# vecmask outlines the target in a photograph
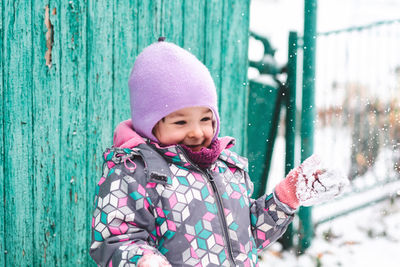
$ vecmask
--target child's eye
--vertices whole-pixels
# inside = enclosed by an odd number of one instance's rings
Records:
[[[205,117],[200,120],[202,121],[210,121],[211,119],[211,117]]]
[[[182,125],[186,124],[186,121],[182,120],[180,121],[173,122],[175,123],[173,124]]]

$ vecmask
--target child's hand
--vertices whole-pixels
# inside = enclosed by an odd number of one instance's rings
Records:
[[[296,195],[299,201],[299,204],[303,206],[308,206],[327,201],[341,194],[346,186],[350,183],[347,177],[337,170],[331,169],[323,165],[321,160],[317,155],[313,155],[306,159],[298,168],[299,173],[296,186]]]
[[[296,208],[300,205],[305,206],[309,206],[329,200],[341,194],[346,186],[349,184],[349,179],[337,170],[330,169],[324,166],[320,158],[316,155],[313,155],[308,158],[298,167],[292,170],[287,176],[275,189],[276,194],[281,201],[293,208]]]
[[[143,256],[142,256],[140,260],[138,262],[137,267],[171,267],[171,265],[162,257],[158,255],[154,254],[147,254]]]

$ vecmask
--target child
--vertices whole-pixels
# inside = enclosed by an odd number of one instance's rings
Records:
[[[92,224],[92,241],[90,253],[94,260],[101,266],[182,266],[257,266],[257,253],[280,237],[285,231],[299,205],[310,205],[337,196],[347,182],[347,178],[322,168],[318,158],[313,156],[291,172],[275,189],[273,194],[263,196],[256,200],[250,198],[253,186],[247,173],[247,160],[228,149],[234,145],[234,139],[229,137],[218,138],[220,122],[217,107],[217,99],[215,85],[207,68],[194,56],[184,49],[160,39],[158,43],[153,44],[143,50],[136,60],[129,81],[132,119],[121,123],[115,130],[113,148],[105,150],[103,174],[96,189],[95,208]]]

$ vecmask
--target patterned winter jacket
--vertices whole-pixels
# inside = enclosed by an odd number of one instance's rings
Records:
[[[233,138],[220,139],[224,149],[215,163],[208,170],[202,170],[190,161],[181,146],[176,145],[163,148],[149,142],[145,142],[133,132],[132,137],[115,147],[105,150],[103,174],[96,188],[95,207],[92,222],[92,241],[90,253],[99,266],[135,266],[140,257],[148,253],[155,253],[165,257],[174,266],[257,266],[257,252],[270,244],[282,235],[293,218],[293,210],[278,200],[275,194],[265,195],[256,200],[250,198],[253,186],[247,173],[247,160],[228,149],[232,144]]]

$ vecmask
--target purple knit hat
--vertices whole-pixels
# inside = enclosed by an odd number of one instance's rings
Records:
[[[157,138],[152,134],[152,130],[158,121],[169,114],[183,108],[198,106],[208,107],[213,112],[215,123],[214,129],[215,133],[213,140],[218,136],[219,130],[219,118],[217,104],[217,97],[215,85],[211,76],[206,66],[202,63],[192,54],[177,45],[168,42],[160,41],[145,48],[136,58],[129,80],[131,112],[133,128],[140,135],[154,141],[158,142]]]

